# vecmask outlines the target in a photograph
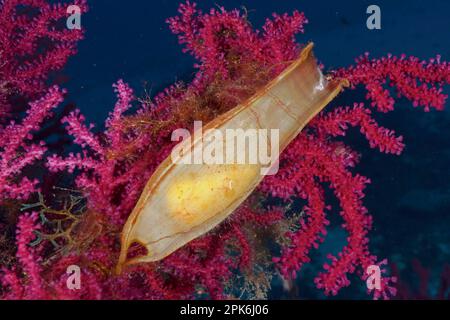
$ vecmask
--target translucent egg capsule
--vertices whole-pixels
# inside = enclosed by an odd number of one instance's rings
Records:
[[[126,223],[122,232],[121,241],[122,246],[117,271],[121,271],[124,265],[161,260],[194,239],[203,235],[225,220],[240,206],[272,169],[259,162],[234,162],[213,163],[206,161],[195,161],[195,155],[204,155],[208,148],[212,150],[213,157],[218,158],[218,153],[232,151],[235,159],[246,154],[245,146],[237,144],[230,149],[225,140],[230,132],[244,133],[251,129],[265,133],[260,138],[269,145],[272,157],[275,149],[278,153],[276,158],[315,116],[338,95],[344,84],[338,81],[328,80],[322,73],[312,52],[313,45],[309,44],[301,53],[299,58],[290,65],[278,76],[261,89],[251,98],[210,122],[200,131],[195,131],[193,139],[185,140],[178,147],[178,157],[170,156],[162,163],[149,180],[137,204]],[[133,243],[139,243],[147,249],[146,255],[128,259],[128,250]],[[222,155],[222,159],[228,158]]]

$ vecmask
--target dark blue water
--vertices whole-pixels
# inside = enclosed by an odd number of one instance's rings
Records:
[[[372,179],[373,183],[368,187],[365,202],[375,221],[371,239],[371,248],[378,256],[387,258],[397,265],[405,282],[414,286],[418,278],[411,265],[416,258],[430,271],[430,296],[436,292],[441,270],[445,264],[450,262],[450,172],[448,166],[450,162],[450,102],[446,111],[426,113],[415,109],[406,101],[400,101],[395,112],[378,118],[381,125],[394,129],[405,137],[407,148],[401,157],[383,155],[368,148],[366,142],[355,132],[345,140],[364,155],[357,170]],[[89,120],[100,126],[113,106],[115,99],[110,85],[121,78],[130,83],[139,94],[146,88],[154,93],[179,79],[189,80],[193,72],[191,57],[182,53],[175,36],[171,34],[164,20],[177,13],[178,1],[154,0],[150,1],[136,0],[121,1],[91,0],[89,13],[84,16],[82,22],[87,31],[86,38],[80,45],[78,55],[71,59],[65,72],[71,79],[65,85],[70,93],[68,100],[76,103]],[[246,1],[228,0],[222,2],[228,9],[245,7],[254,26],[261,26],[272,12],[283,13],[297,9],[305,12],[310,21],[304,35],[299,36],[300,42],[315,41],[316,54],[328,69],[351,64],[354,58],[368,50],[375,57],[389,53],[415,55],[421,58],[429,58],[441,53],[443,60],[450,60],[450,2],[442,0],[412,1],[295,1]],[[312,287],[312,280],[327,252],[337,252],[344,244],[345,234],[337,224],[331,231],[324,246],[313,255],[315,262],[301,273],[296,298],[323,298],[322,294]],[[371,4],[378,4],[382,11],[382,30],[369,31],[366,27],[366,8]],[[362,283],[356,279],[351,288],[342,291],[340,298],[364,298]],[[339,104],[353,104],[358,93],[339,97]],[[275,283],[271,298],[288,297]],[[218,1],[201,1],[201,7],[206,9],[215,6]]]

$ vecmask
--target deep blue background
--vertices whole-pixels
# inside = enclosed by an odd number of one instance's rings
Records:
[[[380,124],[394,129],[405,137],[407,148],[401,157],[383,155],[368,148],[366,142],[355,132],[345,140],[364,154],[357,171],[372,178],[365,202],[375,220],[371,248],[379,257],[387,257],[398,265],[406,282],[413,286],[417,278],[410,265],[415,258],[419,260],[431,271],[431,295],[436,289],[440,272],[445,263],[450,262],[450,177],[448,165],[450,157],[449,110],[427,114],[412,108],[408,102],[400,101],[395,112],[379,118]],[[100,126],[115,102],[111,84],[121,78],[130,83],[138,93],[142,93],[144,84],[155,93],[178,79],[189,80],[193,72],[191,57],[181,52],[181,48],[165,23],[165,19],[177,13],[178,1],[151,0],[130,0],[124,1],[90,0],[90,12],[83,17],[82,24],[87,31],[85,40],[80,44],[78,55],[72,58],[65,72],[70,79],[64,86],[69,89],[68,101],[75,102],[89,120]],[[389,53],[415,55],[421,58],[429,58],[441,54],[444,60],[450,60],[450,1],[439,0],[417,1],[301,1],[297,0],[273,1],[228,1],[201,1],[200,7],[207,9],[219,3],[230,9],[245,6],[254,27],[259,27],[272,12],[291,12],[295,9],[305,12],[310,22],[304,35],[299,36],[299,42],[315,41],[317,57],[330,69],[351,64],[354,58],[368,50],[375,57]],[[326,243],[313,257],[316,261],[301,273],[297,298],[323,298],[322,294],[311,287],[313,276],[323,262],[323,255],[330,251],[337,253],[344,244],[345,234],[339,226],[340,219],[336,218]],[[371,4],[380,5],[382,12],[382,30],[371,31],[366,28],[366,8]],[[363,298],[363,284],[356,279],[351,288],[342,291],[341,298]],[[356,93],[341,96],[338,103],[345,104],[362,98]],[[271,298],[287,297],[275,283]]]

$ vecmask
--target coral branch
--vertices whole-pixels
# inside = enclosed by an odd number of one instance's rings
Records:
[[[46,1],[10,0],[1,0],[0,5],[0,109],[0,114],[3,118],[12,109],[11,98],[18,97],[35,99],[46,91],[46,82],[51,72],[61,70],[66,63],[68,58],[76,52],[76,44],[83,36],[83,32],[79,30],[69,30],[65,28],[65,20],[67,16],[66,9],[67,7],[61,4],[50,4]],[[85,0],[76,0],[75,4],[81,7],[82,12],[86,12],[87,6]]]
[[[443,110],[447,96],[443,92],[442,85],[450,83],[450,64],[447,62],[442,62],[440,56],[428,61],[422,61],[415,57],[407,58],[405,54],[400,57],[389,55],[380,59],[370,59],[368,53],[355,60],[357,65],[346,68],[340,69],[335,72],[336,77],[344,78],[350,81],[351,85],[354,87],[361,84],[365,86],[367,91],[367,100],[371,101],[371,105],[382,112],[387,112],[393,110],[395,101],[390,92],[385,86],[387,83],[391,87],[395,87],[398,97],[404,97],[413,102],[414,107],[423,106],[426,112],[433,108],[439,110]]]
[[[54,86],[43,98],[30,104],[30,108],[27,112],[27,116],[23,120],[21,124],[12,121],[9,125],[4,128],[0,128],[0,202],[6,199],[24,199],[28,197],[30,193],[36,191],[36,187],[37,181],[31,181],[26,177],[19,181],[20,174],[25,167],[42,158],[45,151],[45,146],[44,142],[34,143],[32,133],[40,128],[45,118],[51,114],[51,110],[57,106],[62,102],[64,91]]]

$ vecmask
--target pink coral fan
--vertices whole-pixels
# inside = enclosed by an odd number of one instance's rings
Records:
[[[0,203],[6,199],[24,199],[36,190],[37,180],[31,180],[27,178],[20,178],[23,169],[42,157],[46,149],[43,142],[35,142],[33,136],[41,127],[45,119],[51,115],[51,110],[62,102],[62,91],[56,87],[48,89],[46,81],[51,73],[62,68],[69,57],[75,53],[76,42],[81,39],[83,34],[81,30],[69,30],[60,26],[67,17],[66,6],[59,4],[50,4],[45,1],[1,0],[0,5],[0,135]],[[76,2],[84,12],[87,8],[85,1]],[[19,111],[24,111],[21,105],[25,106],[26,116],[20,121]]]
[[[83,35],[82,30],[70,30],[65,27],[65,20],[68,16],[66,11],[68,7],[61,4],[51,4],[43,0],[1,0],[0,6],[0,116],[4,117],[11,109],[12,99],[16,100],[20,98],[35,99],[40,95],[44,93],[47,87],[46,82],[51,72],[59,70],[65,65],[68,58],[76,52],[76,45]],[[84,0],[74,2],[85,12],[87,8],[86,4]]]
[[[384,87],[388,84],[396,89],[398,99],[404,97],[413,102],[414,107],[423,106],[426,112],[433,108],[439,110],[443,110],[446,100],[448,96],[443,93],[443,85],[450,83],[449,72],[450,66],[448,62],[441,61],[441,57],[438,56],[427,61],[423,61],[415,57],[408,57],[404,54],[399,57],[389,55],[380,59],[369,59],[369,54],[367,53],[356,60],[356,65],[336,71],[336,76],[349,80],[352,86],[364,85],[367,91],[367,100],[371,101],[371,106],[376,108],[382,112],[387,112],[393,110],[395,101],[388,89]]]
[[[22,215],[19,219],[16,238],[17,248],[18,269],[8,270],[4,270],[0,278],[2,284],[6,289],[6,293],[3,298],[11,300],[22,300],[26,299],[30,300],[69,299],[98,299],[101,297],[99,284],[94,276],[90,273],[84,270],[82,275],[83,279],[83,287],[79,290],[67,290],[67,281],[66,266],[70,264],[74,259],[70,257],[66,257],[52,266],[52,271],[48,283],[44,273],[42,262],[42,258],[37,249],[30,246],[30,243],[35,240],[37,231],[41,228],[37,222],[38,214],[35,212]],[[62,263],[65,267],[63,268],[59,267]]]
[[[1,59],[0,72],[0,113],[2,120],[5,125],[1,127],[0,134],[1,184],[0,199],[15,198],[23,199],[35,190],[36,181],[31,181],[25,177],[21,182],[18,177],[24,167],[31,164],[37,159],[41,159],[45,150],[43,143],[33,143],[32,131],[37,131],[46,117],[50,114],[50,110],[58,105],[62,100],[62,92],[57,88],[51,88],[44,97],[30,104],[27,114],[20,125],[15,121],[7,122],[7,115],[16,104],[13,100],[19,98],[35,98],[46,91],[46,81],[50,72],[62,68],[69,56],[75,53],[76,42],[82,37],[82,33],[79,29],[74,31],[58,28],[58,23],[67,16],[65,7],[61,5],[51,5],[43,1],[23,1],[5,0],[0,2],[0,38],[1,48],[0,55]],[[80,6],[85,9],[85,2],[79,2]]]
[[[34,240],[35,236],[34,231],[38,230],[39,226],[36,223],[37,216],[36,212],[31,214],[26,214],[20,217],[17,227],[17,257],[20,263],[22,270],[22,272],[26,274],[28,279],[24,281],[20,279],[15,269],[11,271],[6,270],[4,275],[2,275],[2,281],[3,285],[9,287],[10,291],[6,294],[6,299],[42,299],[45,295],[45,290],[43,287],[43,280],[41,276],[40,257],[34,250],[30,249],[29,244]]]
[[[189,127],[192,120],[210,120],[253,94],[270,79],[275,76],[297,56],[302,47],[295,40],[295,35],[303,30],[306,19],[302,13],[275,15],[267,21],[261,30],[254,30],[243,13],[236,10],[228,11],[220,7],[203,14],[193,3],[180,4],[179,16],[169,19],[168,23],[185,47],[198,60],[196,77],[190,85],[176,84],[149,101],[143,101],[134,114],[130,114],[135,99],[132,90],[121,80],[114,85],[118,101],[106,122],[106,132],[94,134],[94,125],[86,125],[80,111],[75,111],[64,119],[68,131],[83,151],[66,156],[54,155],[48,159],[48,167],[53,172],[68,171],[76,176],[76,185],[86,197],[87,208],[76,234],[68,245],[70,254],[58,258],[47,267],[54,272],[53,288],[46,288],[48,298],[68,297],[57,286],[65,278],[59,271],[71,264],[78,264],[90,277],[90,284],[82,297],[94,299],[134,299],[227,298],[236,293],[228,288],[238,273],[246,279],[244,290],[253,290],[251,297],[262,298],[269,287],[274,266],[286,278],[295,278],[301,267],[310,261],[311,250],[318,247],[326,235],[331,209],[325,190],[331,188],[339,204],[339,212],[344,221],[342,227],[347,231],[347,244],[337,256],[329,255],[329,261],[315,280],[315,285],[329,295],[336,295],[340,289],[350,284],[349,274],[357,273],[364,282],[368,279],[367,267],[379,266],[382,274],[381,287],[373,289],[374,298],[388,298],[395,295],[395,277],[389,276],[384,268],[386,261],[370,254],[368,237],[372,226],[372,217],[363,204],[364,189],[371,180],[353,172],[361,156],[336,138],[344,136],[350,127],[358,127],[372,147],[389,154],[400,154],[404,147],[403,140],[392,131],[377,124],[371,114],[377,111],[386,112],[393,109],[395,101],[386,85],[394,87],[398,94],[425,108],[443,109],[446,97],[442,92],[442,86],[449,83],[450,66],[438,59],[423,62],[415,58],[391,57],[371,60],[366,56],[358,60],[355,66],[331,72],[332,77],[347,79],[352,89],[364,84],[371,109],[362,102],[346,107],[336,107],[322,113],[298,136],[281,156],[279,173],[264,180],[259,189],[231,218],[211,232],[192,242],[160,262],[129,267],[121,276],[113,273],[119,251],[119,235],[124,222],[133,208],[146,182],[157,167],[169,154],[173,146],[170,136],[173,128]],[[22,282],[7,271],[5,280],[12,293],[21,291]],[[289,205],[295,197],[307,201],[302,214],[290,214]],[[267,239],[279,242],[282,251],[274,257],[268,248]],[[282,204],[276,207],[268,205],[274,198]],[[46,276],[34,268],[29,274]],[[24,269],[28,268],[26,261],[20,261]]]
[[[26,116],[20,124],[13,121],[5,127],[0,127],[0,203],[5,199],[26,199],[31,193],[36,191],[37,180],[32,181],[26,177],[19,179],[22,170],[27,166],[33,164],[37,159],[42,159],[46,150],[44,142],[37,143],[33,142],[33,132],[39,129],[46,117],[48,117],[52,109],[58,106],[63,101],[63,91],[57,87],[53,87],[49,91],[43,98],[31,103]]]

